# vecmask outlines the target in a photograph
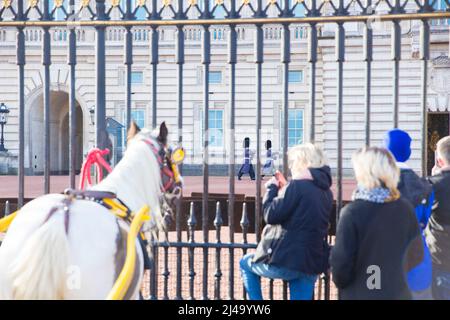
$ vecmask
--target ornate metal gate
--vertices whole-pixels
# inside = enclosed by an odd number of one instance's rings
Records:
[[[256,172],[261,170],[262,89],[264,54],[264,27],[268,25],[281,25],[281,63],[283,72],[281,97],[283,112],[282,156],[284,173],[288,168],[287,154],[288,146],[289,70],[291,59],[291,25],[306,26],[308,39],[310,132],[308,140],[314,142],[316,135],[316,70],[319,28],[324,25],[335,25],[336,81],[337,92],[336,107],[337,113],[336,220],[343,203],[342,185],[343,173],[343,123],[344,107],[343,100],[346,24],[356,22],[363,23],[365,106],[365,143],[371,143],[371,92],[373,49],[373,31],[370,25],[376,21],[392,23],[392,125],[397,128],[399,120],[399,63],[401,59],[401,20],[420,20],[421,96],[422,168],[426,173],[427,127],[426,106],[430,36],[430,19],[450,19],[450,0],[365,0],[270,0],[266,2],[261,0],[218,0],[214,1],[186,0],[89,1],[61,0],[24,1],[4,0],[0,4],[0,31],[13,28],[17,29],[18,115],[19,130],[18,173],[19,184],[18,205],[22,205],[24,200],[25,118],[25,95],[26,31],[30,28],[42,28],[42,63],[44,68],[43,91],[44,113],[44,161],[45,193],[50,192],[50,70],[52,63],[51,29],[62,29],[68,41],[69,88],[70,174],[71,187],[75,187],[76,84],[77,80],[77,44],[81,36],[80,30],[95,27],[96,105],[95,113],[96,145],[101,148],[106,146],[106,113],[105,44],[107,27],[119,27],[125,30],[124,56],[126,69],[125,86],[126,124],[131,123],[132,77],[134,30],[140,27],[149,27],[151,78],[152,127],[156,127],[158,120],[158,73],[160,32],[169,26],[177,28],[175,48],[177,107],[177,142],[183,145],[183,98],[185,91],[183,72],[185,63],[185,27],[201,26],[203,82],[203,130],[208,131],[211,49],[211,27],[225,25],[228,40],[229,134],[235,131],[235,105],[238,26],[251,26],[255,29],[254,58],[256,78],[255,92]],[[235,264],[241,252],[254,248],[260,237],[261,223],[261,177],[257,175],[253,219],[255,235],[250,244],[247,237],[249,222],[245,204],[243,205],[241,242],[236,242],[234,225],[236,205],[240,200],[235,198],[235,161],[229,162],[229,197],[218,205],[213,222],[210,218],[208,138],[203,141],[203,192],[201,197],[193,200],[190,209],[188,240],[183,240],[183,223],[180,211],[185,203],[179,206],[173,235],[168,235],[169,242],[157,241],[152,244],[156,262],[163,263],[162,272],[156,263],[150,282],[150,294],[152,298],[210,298],[209,283],[214,282],[214,299],[237,298],[235,278]],[[226,243],[221,240],[223,220],[221,206],[226,208],[229,228]],[[195,242],[196,212],[200,208],[201,212],[202,242]],[[224,254],[228,255],[227,294],[222,292]],[[202,282],[200,296],[194,292],[196,270],[201,270]],[[183,273],[187,262],[189,294],[183,293]],[[326,275],[324,291],[317,298],[330,298],[330,281]],[[172,278],[169,266],[170,251],[175,257],[175,274]],[[228,147],[231,159],[235,159],[235,141],[230,138]],[[216,241],[210,241],[211,221],[216,229]],[[221,7],[225,13],[223,18],[215,18],[213,13]],[[214,260],[214,280],[210,276],[209,260]],[[195,253],[201,251],[201,266],[197,267]],[[241,18],[243,8],[251,11],[251,17]],[[136,20],[137,10],[145,12],[145,18]],[[387,8],[383,14],[377,13],[376,8],[383,5]],[[268,8],[277,12],[277,17],[268,17]],[[302,8],[303,15],[295,16],[295,8]],[[199,14],[196,19],[188,18],[193,10]],[[273,284],[269,283],[269,294],[273,296]],[[163,284],[162,295],[158,287],[161,280]],[[282,297],[286,297],[285,285]]]

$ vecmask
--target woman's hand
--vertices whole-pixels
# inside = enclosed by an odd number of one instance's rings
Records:
[[[281,172],[277,170],[275,174],[275,177],[278,183],[278,185],[279,189],[283,188],[287,183],[287,181]]]
[[[266,189],[267,188],[271,185],[276,185],[278,189],[281,189],[287,185],[287,181],[281,172],[277,171],[276,171],[275,175],[265,184]]]

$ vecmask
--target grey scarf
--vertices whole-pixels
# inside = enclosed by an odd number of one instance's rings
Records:
[[[359,186],[358,187],[354,192],[352,196],[352,200],[358,200],[356,199],[364,200],[376,203],[385,203],[387,199],[391,197],[391,193],[389,189],[381,187],[378,187],[370,190]]]

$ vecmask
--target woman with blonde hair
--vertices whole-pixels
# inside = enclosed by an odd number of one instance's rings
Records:
[[[333,280],[340,292],[340,299],[411,299],[411,294],[407,282],[407,272],[419,264],[423,257],[423,249],[420,230],[413,207],[408,200],[400,197],[400,193],[397,188],[400,175],[400,171],[392,154],[384,148],[372,147],[366,147],[353,154],[352,161],[355,175],[358,185],[353,195],[353,202],[346,206],[341,212],[337,229],[335,245],[332,250],[330,262]]]
[[[289,165],[293,177],[288,184],[280,172],[265,184],[267,189],[263,202],[264,218],[266,225],[263,231],[262,237],[255,254],[248,254],[241,259],[240,266],[244,284],[250,300],[262,300],[260,277],[285,280],[289,282],[290,296],[292,300],[307,300],[313,297],[314,286],[317,276],[328,269],[328,262],[329,250],[326,238],[333,197],[330,188],[332,182],[330,169],[326,164],[325,158],[320,148],[309,143],[292,147],[289,152]]]

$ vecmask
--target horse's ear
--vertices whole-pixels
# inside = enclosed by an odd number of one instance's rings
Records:
[[[137,124],[133,121],[132,121],[129,129],[128,130],[127,137],[127,141],[129,141],[135,137],[140,131],[141,130]]]
[[[165,123],[165,122],[162,122],[160,126],[160,129],[159,134],[157,138],[160,143],[164,145],[168,144],[167,143],[168,131],[168,129]]]

